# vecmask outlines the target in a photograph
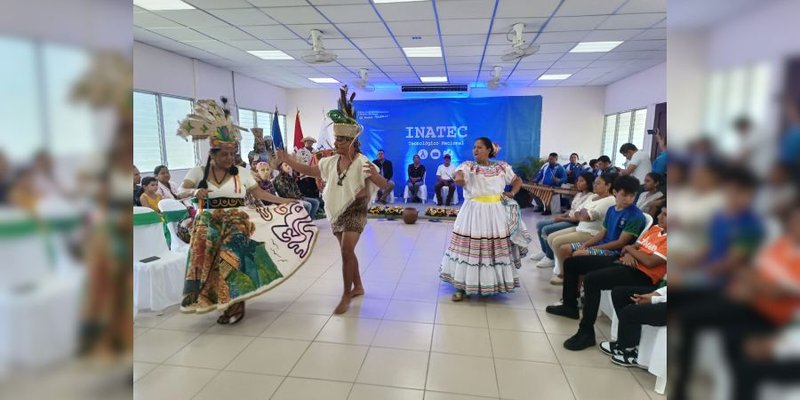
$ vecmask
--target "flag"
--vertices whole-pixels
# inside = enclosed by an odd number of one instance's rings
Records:
[[[294,130],[294,146],[296,151],[305,147],[302,140],[303,136],[302,130],[300,122],[299,109],[298,110],[296,116]]]
[[[323,111],[321,124],[321,128],[317,138],[318,144],[319,149],[333,149],[333,143],[331,135],[329,130],[330,122],[328,121],[326,113]]]
[[[273,139],[273,145],[275,149],[285,149],[283,144],[282,137],[278,120],[279,119],[277,106],[276,106],[273,121],[271,134]]]

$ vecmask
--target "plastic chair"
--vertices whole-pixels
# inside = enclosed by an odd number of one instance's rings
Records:
[[[423,176],[422,184],[418,190],[418,196],[422,201],[423,205],[426,201],[427,197],[427,187],[426,183],[427,171]],[[404,193],[403,197],[406,204],[411,197],[412,197],[408,185],[406,184],[404,189]],[[407,183],[408,181],[408,175],[407,177]]]
[[[134,207],[134,241],[133,258],[134,270],[134,306],[137,310],[148,309],[159,311],[167,307],[180,303],[182,296],[187,253],[173,253],[168,249],[161,219],[153,210],[145,207]],[[148,262],[141,261],[151,257],[159,258]]]

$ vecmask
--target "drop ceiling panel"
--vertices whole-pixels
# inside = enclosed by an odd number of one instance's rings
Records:
[[[657,40],[655,39],[663,40],[667,40],[667,32],[665,28],[657,28],[653,29],[649,29],[645,31],[641,34],[635,37],[636,40]]]
[[[466,45],[477,46],[483,46],[486,39],[486,34],[464,35],[442,35],[442,41],[445,46],[462,46]]]
[[[236,9],[232,9],[208,10],[209,13],[231,24],[243,26],[254,25],[274,25],[278,23],[270,18],[259,10],[260,9],[250,7],[252,8]]]
[[[574,30],[591,30],[596,28],[607,18],[604,16],[577,16],[575,17],[556,17],[551,19],[545,28],[545,32],[573,31]]]
[[[520,70],[545,69],[550,67],[556,60],[548,61],[542,61],[530,60],[530,56],[529,58],[522,59],[518,65],[518,69]]]
[[[246,0],[256,7],[280,7],[303,6],[307,6],[306,0]]]
[[[327,22],[322,15],[310,6],[299,6],[297,7],[277,7],[261,8],[261,10],[274,19],[284,24],[306,24],[325,23]]]
[[[643,33],[644,31],[640,29],[626,29],[622,30],[596,30],[589,32],[583,40],[584,41],[617,41],[621,40],[623,41],[632,39]]]
[[[395,57],[402,58],[403,54],[401,50],[396,47],[391,48],[375,49],[365,49],[364,52],[368,57],[373,58],[386,58]]]
[[[370,5],[338,5],[336,6],[321,6],[317,7],[318,10],[332,21],[336,23],[352,23],[375,22],[379,22],[379,19]]]
[[[597,15],[606,15],[611,14],[628,0],[569,0],[564,2],[556,14],[556,16],[574,16]]]
[[[345,24],[337,24],[337,27],[346,35],[351,38],[379,37],[386,38],[388,35],[386,28],[382,23],[349,23]]]
[[[401,47],[427,47],[440,46],[439,38],[438,35],[428,35],[424,36],[397,36],[396,38]],[[392,42],[393,46],[395,44]]]
[[[425,2],[412,2],[402,3],[376,4],[376,8],[385,21],[397,21],[420,20],[435,20],[432,3],[427,1]],[[370,8],[370,13],[375,16],[375,12]]]
[[[483,48],[476,46],[453,46],[445,48],[445,53],[448,57],[453,56],[479,56],[483,54]]]
[[[163,17],[193,28],[211,27],[218,26],[227,26],[228,23],[216,17],[201,10],[174,10],[172,11],[157,11],[156,14]]]
[[[296,39],[264,40],[269,44],[275,47],[276,49],[284,51],[295,50],[310,50],[311,46],[304,41],[294,38]]]
[[[541,33],[537,39],[536,38],[536,43],[542,44],[547,43],[570,43],[582,41],[591,31],[571,31],[569,32],[547,32]]]
[[[194,30],[187,28],[156,28],[150,30],[158,34],[172,39],[178,41],[201,40],[209,40],[210,38]]]
[[[240,29],[231,26],[229,27],[211,27],[203,28],[202,32],[207,35],[219,40],[244,40],[253,39],[252,35]]]
[[[625,60],[648,59],[661,59],[665,57],[665,51],[642,51],[620,52],[613,51],[600,58],[603,60]]]
[[[133,36],[135,40],[140,42],[157,44],[158,43],[171,41],[171,39],[160,35],[143,28],[137,27],[133,27]]]
[[[442,35],[476,34],[482,34],[488,32],[490,20],[486,19],[466,19],[462,20],[444,20],[440,21],[440,27]]]
[[[575,69],[580,69],[584,68],[588,66],[592,63],[592,60],[575,61],[571,61],[557,60],[552,66],[552,68]]]
[[[157,15],[147,11],[133,14],[133,22],[135,26],[147,28],[171,28],[182,27],[181,24],[168,19]]]
[[[496,17],[500,18],[535,17],[549,17],[559,4],[559,0],[540,0],[536,1],[518,1],[514,2],[506,1],[501,1],[499,4]]]
[[[315,29],[321,31],[323,39],[327,43],[328,40],[338,38],[344,38],[344,36],[337,30],[335,26],[329,23],[317,23],[313,24],[294,24],[288,25],[288,29],[289,29],[295,32],[300,36],[310,41],[310,30]]]
[[[394,42],[388,37],[376,37],[372,38],[357,38],[351,39],[358,47],[362,49],[385,48],[389,47],[394,46]]]
[[[645,14],[634,14],[616,15],[608,16],[610,17],[597,28],[601,29],[630,29],[647,28],[659,22],[666,17],[666,13],[649,13]]]
[[[623,6],[618,12],[625,14],[630,13],[639,13],[660,12],[664,12],[667,8],[667,0],[638,0],[634,1],[630,1]]]
[[[448,1],[436,3],[439,19],[460,19],[485,18],[491,15],[494,7],[495,1],[491,0],[463,0],[459,1]]]
[[[349,4],[369,4],[371,0],[310,0],[311,3],[315,5],[328,5]]]
[[[190,4],[198,8],[207,10],[222,9],[227,9],[244,8],[251,7],[251,4],[245,0],[184,0],[185,2]]]
[[[561,54],[565,53],[569,51],[577,45],[577,42],[555,43],[543,43],[541,44],[537,42],[540,46],[539,51],[534,55],[549,54]]]
[[[279,39],[298,39],[294,33],[288,29],[280,25],[272,25],[268,26],[244,26],[242,29],[259,39],[269,41]]]
[[[625,52],[629,51],[652,50],[662,50],[666,51],[666,40],[637,40],[633,41],[627,41],[622,44],[613,50],[616,51]]]
[[[409,60],[413,66],[432,65],[443,65],[443,59],[439,58],[410,58]],[[449,66],[452,62],[450,58],[447,59]],[[453,57],[454,60],[459,57]]]
[[[511,31],[513,24],[520,23],[526,24],[523,31],[525,39],[532,38],[535,34],[541,30],[548,18],[535,18],[518,17],[514,18],[495,18],[492,28],[492,33],[502,34],[504,35]]]
[[[435,21],[431,20],[420,21],[414,20],[415,21],[397,22],[387,22],[388,25],[392,32],[395,36],[434,35],[438,35]],[[442,27],[442,34],[445,34],[444,27]],[[383,36],[387,34],[384,28]]]

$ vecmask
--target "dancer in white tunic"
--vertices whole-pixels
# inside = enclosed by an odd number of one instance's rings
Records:
[[[474,161],[463,162],[456,170],[455,182],[464,188],[465,201],[454,224],[453,233],[440,267],[440,278],[452,284],[459,291],[453,295],[452,301],[461,301],[464,295],[479,294],[484,295],[511,292],[519,285],[517,270],[521,265],[521,259],[527,252],[527,247],[532,239],[520,217],[519,206],[513,198],[520,189],[522,183],[508,164],[502,161],[492,161],[499,149],[488,138],[482,137],[476,140],[473,149]],[[510,192],[503,192],[507,185],[513,186]]]

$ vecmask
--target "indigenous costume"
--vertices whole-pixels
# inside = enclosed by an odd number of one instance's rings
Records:
[[[465,202],[461,208],[455,221],[452,235],[440,267],[440,278],[450,283],[456,288],[470,294],[492,295],[498,293],[512,292],[519,284],[517,269],[521,267],[521,259],[525,256],[531,237],[520,216],[519,205],[513,200],[502,195],[506,185],[510,185],[516,176],[510,166],[504,162],[491,162],[487,167],[472,161],[466,161],[455,170],[464,172],[465,183],[464,188]]]
[[[321,177],[325,184],[322,195],[325,206],[325,213],[330,221],[334,233],[348,231],[362,233],[366,224],[369,200],[379,189],[372,181],[368,181],[369,174],[363,166],[371,161],[362,154],[358,152],[346,171],[339,171],[338,166],[341,155],[337,154],[318,160],[318,166]],[[330,111],[328,115],[333,121],[334,136],[347,137],[356,140],[362,130],[362,126],[356,122],[356,115],[352,107],[352,103],[355,93],[347,101],[347,87],[340,88],[341,96],[338,109]]]
[[[263,207],[245,207],[245,199],[248,191],[259,185],[246,168],[235,166],[237,174],[228,175],[221,184],[207,180],[209,192],[205,204],[199,204],[200,211],[194,222],[186,273],[181,311],[188,313],[227,309],[230,305],[248,299],[271,289],[293,274],[308,258],[319,232],[299,202]],[[191,136],[194,140],[210,138],[211,149],[227,146],[234,148],[239,139],[238,128],[213,100],[199,100],[192,114],[181,122],[178,134],[183,137]],[[189,171],[184,182],[196,188],[204,178],[204,166],[198,166]]]

